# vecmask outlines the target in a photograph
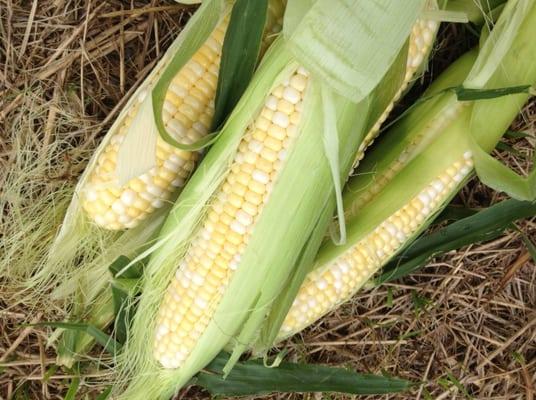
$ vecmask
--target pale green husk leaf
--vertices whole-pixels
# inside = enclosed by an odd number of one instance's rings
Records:
[[[356,102],[362,100],[377,86],[396,58],[404,44],[416,19],[424,7],[424,0],[413,0],[401,2],[394,2],[389,0],[361,1],[339,0],[317,0],[311,5],[310,0],[304,0],[294,7],[306,12],[298,23],[296,13],[292,13],[292,25],[284,24],[283,33],[288,41],[288,45],[298,62],[319,77],[336,92]]]

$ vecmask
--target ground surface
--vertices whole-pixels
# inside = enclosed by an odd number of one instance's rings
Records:
[[[518,222],[517,229],[492,242],[471,246],[436,260],[418,273],[407,278],[358,295],[354,299],[287,343],[292,360],[347,366],[359,371],[384,372],[426,383],[409,393],[380,398],[399,399],[534,399],[536,386],[536,270],[522,241],[522,234],[536,240],[536,219]],[[168,1],[136,1],[52,0],[42,1],[0,0],[0,197],[8,195],[1,190],[4,180],[20,168],[20,149],[26,149],[26,162],[35,170],[33,184],[17,198],[23,205],[62,186],[72,186],[89,156],[129,96],[146,75],[188,18],[188,9]],[[55,355],[44,347],[46,337],[41,328],[20,328],[21,322],[47,319],[39,309],[29,309],[9,296],[0,279],[0,399],[36,399],[63,398],[68,388],[69,371],[51,368]],[[476,41],[470,32],[458,26],[443,27],[430,75],[434,76],[458,54]],[[533,138],[520,140],[513,145],[530,160],[536,129],[536,106],[533,102],[522,111],[513,128],[531,133]],[[473,207],[487,207],[501,197],[472,180],[455,201]],[[95,382],[95,375],[88,371],[81,383],[81,392],[93,400],[102,389]],[[0,239],[5,241],[15,227],[4,198]],[[529,164],[509,152],[496,155],[523,172]],[[274,399],[344,398],[339,395],[273,395]],[[193,388],[184,391],[178,398],[208,398],[206,393]],[[422,89],[415,88],[413,97]]]

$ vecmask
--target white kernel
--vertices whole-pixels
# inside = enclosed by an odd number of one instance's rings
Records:
[[[396,237],[399,242],[402,243],[406,240],[406,236],[403,231],[399,231],[396,233]]]
[[[330,271],[332,276],[336,279],[334,280],[339,280],[342,276],[342,274],[340,270],[337,265],[336,263],[331,269]]]
[[[181,137],[185,135],[186,133],[186,128],[179,120],[175,119],[171,119],[168,123],[168,124],[167,128],[171,131],[170,132],[176,136]]]
[[[278,159],[282,161],[284,161],[286,159],[287,155],[287,151],[286,149],[282,149],[278,154]]]
[[[321,278],[317,280],[316,279],[315,283],[317,287],[321,290],[323,290],[327,288],[328,284],[326,280],[322,278]]]
[[[163,200],[157,199],[151,203],[152,207],[157,208],[161,208],[164,204]]]
[[[316,299],[314,298],[310,298],[307,303],[310,308],[312,308],[316,307],[317,303]]]
[[[342,272],[343,273],[347,273],[350,269],[351,267],[347,260],[340,260],[338,264],[340,269]]]
[[[266,185],[270,180],[269,175],[264,172],[265,171],[257,170],[257,169],[252,172],[252,178],[256,181],[262,184]]]
[[[249,150],[258,154],[259,153],[261,152],[263,148],[263,144],[260,142],[256,140],[251,140],[248,145]]]
[[[169,158],[169,161],[175,164],[180,166],[184,165],[186,161],[182,158],[179,156],[175,154],[171,154]]]
[[[102,226],[106,225],[106,221],[104,217],[101,215],[96,215],[94,218],[94,219],[97,224],[98,225]]]
[[[163,193],[162,189],[157,186],[153,184],[148,184],[146,189],[147,191],[147,192],[156,197],[158,197],[162,196]]]
[[[246,233],[246,227],[238,221],[237,220],[233,220],[233,221],[230,225],[230,229],[237,233],[242,235]]]
[[[172,82],[169,87],[169,91],[170,90],[176,95],[179,97],[183,98],[184,97],[188,94],[186,89],[185,88],[181,86],[176,84],[177,83]]]
[[[209,37],[205,42],[205,43],[207,46],[208,47],[215,52],[218,53],[220,52],[220,45],[217,40],[216,41],[213,37]]]
[[[144,200],[149,201],[147,202],[151,202],[156,198],[152,194],[146,191],[145,191],[138,193],[138,196]]]
[[[96,190],[94,189],[87,189],[85,195],[87,200],[92,202],[97,200],[98,199],[98,195]]]
[[[277,109],[277,105],[278,101],[276,97],[272,96],[269,96],[266,101],[265,106],[271,110],[274,111],[278,110]]]
[[[465,176],[461,173],[456,174],[453,178],[453,180],[457,183],[461,182],[464,178]]]
[[[136,194],[133,190],[129,189],[127,189],[121,194],[120,198],[121,202],[127,206],[129,206],[133,204],[136,198]]]
[[[171,114],[171,116],[175,115],[177,112],[177,108],[169,101],[165,101],[163,107],[164,110]]]
[[[201,76],[204,74],[205,70],[199,63],[192,59],[191,59],[187,65],[196,75]]]
[[[276,111],[273,116],[272,118],[272,122],[277,125],[283,128],[287,128],[289,126],[290,120],[289,122],[289,117],[285,114],[279,111]]]
[[[412,67],[416,68],[420,66],[422,63],[424,59],[423,55],[422,53],[418,53],[412,61]]]
[[[249,214],[243,210],[238,210],[236,215],[236,219],[242,224],[245,226],[248,226],[252,224],[253,222],[253,217]]]
[[[192,274],[192,281],[194,284],[198,286],[202,285],[205,279],[203,276],[196,272],[195,272],[193,273]],[[186,275],[186,272],[185,273]]]
[[[300,66],[297,70],[297,73],[303,75],[307,77],[308,75],[309,77],[309,72],[304,68]]]
[[[389,222],[385,222],[383,225],[386,231],[392,236],[396,235],[397,231],[396,226]]]
[[[431,200],[427,193],[421,192],[420,194],[419,192],[418,199],[424,204],[422,205],[427,206],[430,202]]]
[[[444,189],[444,185],[440,180],[436,180],[432,182],[433,189],[434,188],[437,192],[438,193],[442,193],[442,192]]]
[[[293,104],[295,104],[299,102],[301,98],[300,93],[300,92],[291,86],[288,86],[284,89],[283,94],[283,98],[289,102]]]
[[[229,269],[233,271],[237,270],[238,266],[238,264],[235,260],[231,260],[227,265]],[[220,290],[220,292],[223,292],[223,290]]]
[[[194,301],[197,306],[201,309],[205,309],[206,308],[208,304],[206,300],[201,297],[196,297],[195,301]]]
[[[469,173],[471,169],[469,166],[465,166],[460,169],[460,173],[465,176],[465,175],[469,174]]]
[[[112,205],[111,207],[114,212],[118,214],[124,214],[126,210],[123,203],[119,200],[116,200]]]
[[[169,159],[167,160],[165,160],[163,164],[163,167],[168,170],[175,173],[179,171],[181,168],[181,166],[173,162]]]
[[[195,122],[192,126],[195,131],[202,135],[206,135],[208,133],[208,129],[203,123],[199,122]]]
[[[167,325],[163,324],[160,324],[157,329],[157,335],[161,336],[165,336],[168,332],[169,334],[169,329]]]
[[[471,160],[472,158],[472,152],[470,151],[468,151],[464,153],[463,156],[465,160]]]
[[[437,196],[438,192],[432,187],[428,187],[427,189],[427,193],[431,199],[432,200]]]
[[[133,221],[132,220],[128,215],[124,214],[122,215],[120,215],[118,219],[118,222],[124,225],[126,225]]]
[[[110,141],[110,144],[114,145],[118,145],[121,144],[125,136],[117,134],[113,136]]]

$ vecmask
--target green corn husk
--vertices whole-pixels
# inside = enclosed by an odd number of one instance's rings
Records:
[[[495,146],[528,99],[528,93],[513,94],[495,98],[464,102],[457,101],[455,94],[448,89],[476,76],[481,79],[483,70],[486,77],[479,88],[491,90],[498,88],[536,84],[536,64],[532,61],[536,50],[536,42],[532,39],[536,33],[536,7],[533,1],[521,1],[508,2],[494,30],[483,45],[476,62],[471,66],[475,53],[471,52],[461,58],[441,76],[424,96],[427,100],[414,108],[390,130],[367,157],[349,183],[344,198],[348,213],[347,227],[348,239],[346,244],[339,246],[325,240],[310,270],[320,271],[329,267],[332,262],[368,235],[372,230],[406,204],[424,188],[451,165],[469,152],[473,154],[476,170],[479,175],[479,159],[475,157],[475,149],[487,155]],[[281,325],[298,291],[302,281],[295,280],[280,297],[262,331],[256,347],[258,351],[271,347],[272,339],[280,340],[296,332],[280,332]],[[397,254],[425,229],[463,185],[467,178],[459,183],[448,199],[430,211],[429,216],[419,227],[390,257]],[[386,181],[380,191],[369,196],[365,195],[373,183],[395,163],[402,152],[409,149],[402,166],[396,173],[386,176]],[[508,47],[499,56],[490,57],[488,52],[499,41],[507,41]],[[453,118],[444,121],[442,128],[436,131],[429,129],[450,112]],[[353,289],[353,294],[368,280],[370,276]],[[347,297],[341,299],[332,308],[345,301]]]
[[[129,385],[118,399],[169,398],[197,372],[214,358],[225,345],[234,351],[224,371],[228,371],[253,339],[271,304],[283,287],[309,237],[324,230],[335,207],[336,188],[345,178],[371,115],[382,112],[372,106],[365,85],[358,97],[365,97],[358,103],[340,93],[337,82],[340,71],[345,71],[351,82],[358,87],[368,70],[357,72],[360,66],[353,57],[337,59],[330,65],[314,64],[324,53],[307,50],[308,57],[301,58],[287,37],[276,40],[267,54],[249,87],[226,123],[220,137],[190,181],[170,213],[156,245],[150,249],[151,257],[146,269],[143,291],[127,344],[120,361],[122,372],[118,383]],[[304,103],[298,137],[250,237],[239,266],[216,309],[215,315],[181,368],[177,370],[161,368],[152,353],[157,312],[166,289],[194,233],[204,216],[207,205],[225,177],[229,163],[233,158],[243,133],[273,87],[283,81],[300,65],[313,71]],[[366,39],[370,42],[361,48],[349,47],[361,61],[365,57],[360,51],[371,48],[384,56],[367,83],[376,86],[387,72],[401,79],[400,65],[395,63],[408,36],[411,27],[423,6],[421,0],[402,5],[386,2],[381,2],[389,11],[368,25],[375,31]],[[308,15],[310,1],[290,2],[296,8],[286,14],[284,32],[289,33],[288,16],[292,16],[294,32],[304,33],[303,27],[331,30],[355,23],[345,7],[350,5],[352,12],[370,7],[365,1],[346,2],[318,0],[312,8],[314,12]],[[385,26],[394,27],[389,33],[397,37],[398,47],[371,43],[386,35]],[[343,54],[340,49],[348,49],[344,40],[332,43],[333,54]],[[324,18],[317,8],[330,11],[334,19]],[[328,23],[326,28],[315,23],[321,16]],[[306,15],[307,25],[300,26],[301,15]],[[309,39],[314,41],[326,36],[313,34]],[[316,50],[323,49],[326,43],[322,42]]]

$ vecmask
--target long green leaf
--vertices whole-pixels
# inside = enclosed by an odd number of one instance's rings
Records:
[[[113,338],[108,335],[94,326],[89,324],[82,323],[60,322],[44,322],[40,323],[32,324],[29,326],[46,326],[50,327],[78,331],[83,332],[93,337],[97,343],[98,343],[108,352],[113,355],[117,354],[117,352],[121,349],[122,345]]]
[[[403,277],[415,271],[425,264],[430,258],[473,243],[492,239],[501,235],[504,230],[510,227],[514,221],[536,215],[536,203],[526,202],[512,199],[503,201],[479,212],[474,215],[455,222],[429,235],[424,236],[417,240],[385,267],[384,271],[375,281],[376,285]]]
[[[128,327],[133,316],[134,310],[131,306],[131,304],[133,297],[137,292],[139,290],[140,280],[132,279],[115,279],[111,285],[112,296],[114,305],[115,325],[115,336],[118,342],[123,343],[126,341],[128,331]]]
[[[112,264],[110,264],[108,268],[114,278],[120,277],[122,279],[137,279],[141,278],[143,269],[144,263],[143,261],[136,262],[131,264],[131,260],[127,257],[123,255],[117,257]]]
[[[70,385],[65,397],[64,396],[64,400],[74,400],[76,399],[76,395],[78,391],[80,383],[80,378],[73,378]]]
[[[267,15],[268,0],[237,0],[232,10],[231,17],[224,41],[215,102],[215,112],[212,125],[213,130],[217,129],[222,124],[233,109],[247,87],[253,75],[261,47],[262,37]]]
[[[393,393],[407,390],[412,383],[406,380],[370,374],[361,374],[345,369],[317,365],[286,363],[282,363],[277,367],[271,368],[265,367],[261,361],[257,360],[237,363],[231,373],[223,380],[222,370],[227,361],[227,355],[220,354],[204,371],[198,374],[194,382],[208,390],[212,395],[228,396],[261,395],[276,392],[336,392],[363,395]]]

